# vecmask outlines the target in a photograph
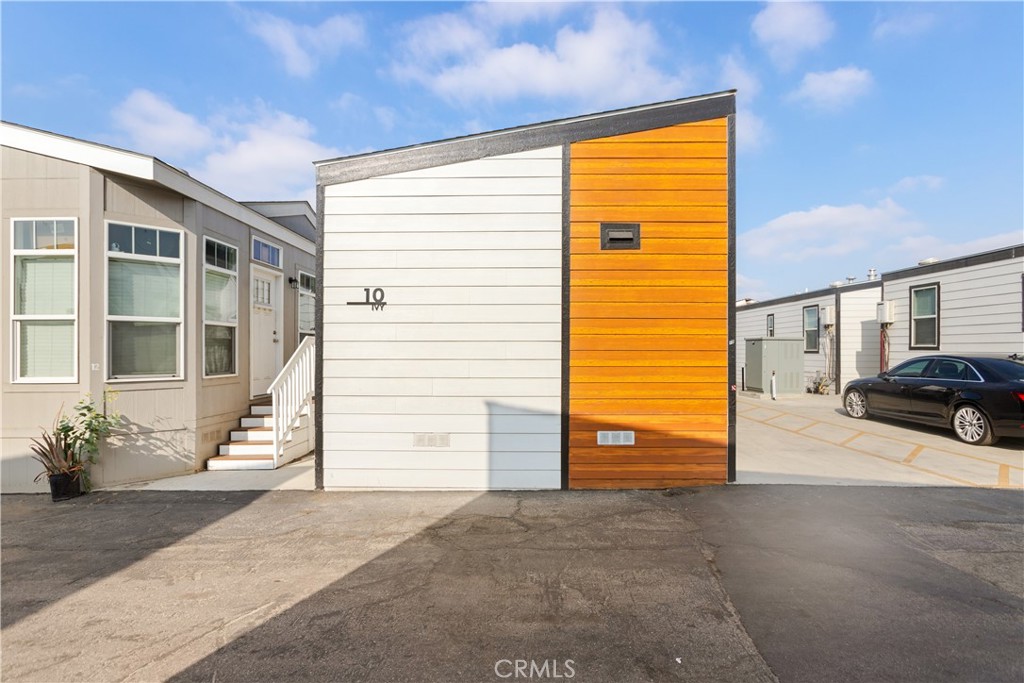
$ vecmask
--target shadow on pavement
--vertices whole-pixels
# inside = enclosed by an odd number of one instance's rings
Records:
[[[0,615],[0,625],[6,629],[24,618],[134,564],[155,552],[173,545],[203,528],[249,505],[265,493],[264,491],[179,494],[164,492],[95,492],[71,500],[53,503],[48,495],[14,494],[1,496],[3,526],[0,577],[3,587]]]

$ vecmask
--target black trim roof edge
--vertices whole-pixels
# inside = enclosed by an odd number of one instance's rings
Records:
[[[841,295],[844,291],[857,291],[882,286],[882,281],[880,277],[876,280],[842,285],[838,287],[831,287],[769,300],[760,301],[736,307],[738,312],[748,310],[817,298],[831,294]]]
[[[735,90],[727,90],[690,97],[548,121],[368,153],[314,162],[318,185],[332,184],[506,154],[561,145],[578,141],[624,134],[685,123],[721,118],[735,113]]]
[[[1024,243],[1017,245],[941,261],[935,263],[915,266],[898,270],[881,273],[881,279],[888,282],[968,267],[980,265],[1006,260],[1011,260],[1018,257],[1024,256]]]

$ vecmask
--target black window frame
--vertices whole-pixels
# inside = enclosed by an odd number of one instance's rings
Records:
[[[802,307],[801,322],[801,327],[804,353],[809,354],[816,354],[820,352],[821,319],[820,314],[820,305],[813,305]],[[816,324],[815,335],[815,344],[813,349],[808,349],[808,341],[807,334],[811,329],[807,327],[806,312],[812,309],[815,311],[815,320]]]

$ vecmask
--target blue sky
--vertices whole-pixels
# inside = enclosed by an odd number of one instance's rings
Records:
[[[494,3],[89,3],[3,2],[0,8],[2,31],[2,119],[155,155],[239,200],[313,198],[315,160],[727,89],[738,88],[738,295],[761,299],[824,287],[831,281],[912,265],[926,257],[947,258],[1024,242],[1024,3]]]

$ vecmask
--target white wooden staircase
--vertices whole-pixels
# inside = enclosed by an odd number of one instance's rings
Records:
[[[313,419],[315,368],[315,343],[311,337],[306,337],[269,388],[270,401],[252,404],[249,415],[240,418],[240,429],[230,431],[230,441],[219,446],[219,454],[207,460],[207,470],[243,470],[274,469],[311,451],[315,447]]]

